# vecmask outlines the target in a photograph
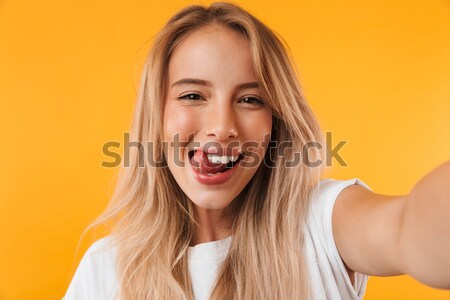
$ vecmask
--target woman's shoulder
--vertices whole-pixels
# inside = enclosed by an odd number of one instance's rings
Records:
[[[112,236],[109,235],[99,239],[93,243],[92,244],[88,249],[86,252],[87,255],[101,255],[110,254],[115,251],[115,247],[114,245]]]
[[[315,295],[321,295],[326,299],[334,299],[337,294],[342,296],[335,299],[360,299],[364,293],[368,277],[365,275],[357,273],[354,280],[350,278],[344,263],[338,251],[335,241],[333,232],[332,215],[334,204],[339,194],[347,187],[356,184],[361,185],[370,189],[366,183],[357,178],[342,180],[331,178],[323,178],[315,187],[312,192],[305,230],[305,248],[307,257],[310,264],[309,269],[313,284],[313,288]],[[333,274],[334,277],[330,277],[323,274]]]
[[[344,180],[332,178],[322,178],[318,183],[313,190],[311,196],[311,208],[318,210],[323,210],[325,206],[333,206],[334,203],[338,195],[347,187],[355,184],[363,186],[370,190],[370,188],[365,182],[358,178],[346,179]]]
[[[315,192],[323,195],[324,194],[335,192],[335,193],[340,194],[338,193],[344,189],[344,188],[354,184],[362,185],[363,186],[370,189],[370,187],[362,180],[358,178],[344,179],[326,178],[324,178],[319,181],[314,190]]]
[[[115,247],[111,236],[106,236],[93,243],[88,249],[81,260],[68,288],[64,300],[81,299],[111,299],[115,292],[116,280],[116,269],[115,265],[116,247]]]
[[[363,186],[369,189],[371,188],[359,178],[355,178],[343,180],[332,178],[325,178],[320,180],[311,192],[308,215],[307,216],[308,225],[311,227],[315,227],[321,231],[328,231],[331,227],[331,218],[334,205],[338,196],[345,188],[355,184]]]
[[[106,236],[94,242],[88,249],[85,253],[80,263],[79,267],[87,267],[91,268],[105,267],[105,265],[110,265],[114,262],[116,253],[116,248],[114,244],[111,236]]]

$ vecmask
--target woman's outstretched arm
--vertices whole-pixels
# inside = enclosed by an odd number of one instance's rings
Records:
[[[420,281],[428,285],[440,288],[450,289],[450,162],[446,162],[428,174],[417,183],[409,195],[404,207],[403,212],[399,241],[400,251],[405,272]]]
[[[336,200],[333,211],[333,231],[337,247],[344,262],[350,270],[374,276],[387,276],[407,274],[423,283],[436,288],[450,289],[450,162],[447,162],[428,174],[419,181],[408,195],[394,196],[376,194],[361,186],[355,185],[348,187],[342,191]]]

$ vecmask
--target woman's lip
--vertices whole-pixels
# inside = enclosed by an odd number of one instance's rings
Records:
[[[228,170],[219,174],[211,175],[203,174],[199,172],[190,164],[190,167],[193,173],[195,179],[199,182],[206,185],[215,185],[222,184],[229,180],[232,176],[238,167],[239,164],[234,165],[231,169],[226,169]]]
[[[199,183],[207,185],[215,185],[222,184],[229,180],[232,176],[238,167],[239,163],[235,164],[231,169],[226,169],[228,170],[219,174],[211,175],[209,175],[200,173],[191,163],[191,160],[188,154],[188,160],[191,171],[192,169],[193,176]]]

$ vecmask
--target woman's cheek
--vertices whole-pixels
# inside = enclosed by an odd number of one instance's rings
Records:
[[[170,110],[166,112],[164,121],[165,125],[165,135],[167,140],[172,141],[176,139],[181,142],[189,142],[189,135],[197,132],[199,119],[196,112],[188,107],[178,107],[178,108]]]
[[[272,115],[268,112],[264,110],[254,112],[250,113],[241,118],[242,122],[242,128],[245,132],[245,136],[250,140],[260,142],[265,141],[270,134],[272,126]]]

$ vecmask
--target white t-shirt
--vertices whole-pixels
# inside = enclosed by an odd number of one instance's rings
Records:
[[[362,299],[369,276],[355,272],[355,280],[353,286],[351,282],[343,262],[338,252],[334,239],[332,229],[332,209],[337,196],[346,187],[355,183],[370,189],[365,183],[355,178],[348,180],[322,179],[313,192],[311,206],[305,231],[305,248],[313,298],[310,300],[353,300]],[[64,300],[113,300],[118,290],[118,283],[115,270],[115,248],[107,246],[111,237],[105,237],[94,243],[84,255],[65,295]],[[203,300],[208,299],[220,265],[225,260],[233,236],[225,239],[201,244],[188,248],[189,269],[195,300]]]

